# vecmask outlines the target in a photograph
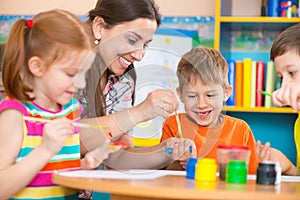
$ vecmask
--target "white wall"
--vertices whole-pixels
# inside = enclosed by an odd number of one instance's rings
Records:
[[[35,14],[42,11],[57,8],[65,9],[70,11],[76,14],[84,15],[91,9],[95,6],[97,0],[0,0],[0,14]],[[215,0],[156,0],[156,1],[160,8],[162,15],[170,16],[174,15],[179,16],[215,16]],[[233,5],[232,9],[233,15],[238,16],[249,15],[256,16],[260,14],[260,10],[261,0],[233,0]]]
[[[76,14],[84,15],[85,14],[91,9],[95,6],[97,0],[0,0],[0,14],[35,14],[39,12],[56,8],[60,8],[63,9],[68,10]]]
[[[84,15],[91,9],[95,6],[97,0],[0,0],[0,14],[35,14],[38,12],[55,8],[60,8],[68,10],[76,14]],[[170,15],[193,16],[198,16],[196,15],[205,16],[213,16],[215,12],[215,0],[156,0],[156,1],[160,8],[161,13],[164,15]]]

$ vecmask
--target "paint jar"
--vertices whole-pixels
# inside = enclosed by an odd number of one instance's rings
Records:
[[[258,168],[257,171],[256,183],[259,184],[268,185],[272,185],[279,184],[281,181],[281,170],[280,166],[278,162],[265,161],[260,163]]]
[[[246,167],[248,166],[250,155],[250,151],[249,147],[243,146],[233,146],[223,145],[219,145],[217,148],[217,157],[219,176],[220,180],[225,180],[226,178],[226,168],[230,160],[244,161],[246,163]]]
[[[193,179],[195,178],[195,169],[198,159],[196,158],[188,158],[187,164],[186,167],[186,178]]]
[[[230,160],[226,168],[226,182],[229,183],[234,183],[243,184],[247,183],[247,166],[245,161]]]
[[[216,160],[212,158],[205,158],[201,159],[198,159],[198,161],[196,165],[195,172],[195,180],[200,181],[216,181],[216,177],[217,167]]]
[[[279,9],[279,14],[280,12],[279,16],[284,17],[288,17],[288,18],[292,17],[296,17],[297,15],[297,4],[298,2],[294,0],[280,0]]]

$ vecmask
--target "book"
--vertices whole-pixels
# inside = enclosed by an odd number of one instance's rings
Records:
[[[234,60],[230,60],[226,62],[228,62],[228,81],[229,83],[232,87],[232,92],[226,103],[227,106],[234,106],[235,104],[235,62]]]
[[[274,91],[275,87],[275,80],[276,71],[274,63],[271,61],[270,60],[267,64],[266,75],[266,82],[265,91],[269,93],[272,93]],[[265,96],[265,107],[268,108],[272,107],[272,97],[270,96]]]
[[[251,83],[250,98],[250,107],[255,107],[256,93],[256,78],[257,80],[256,73],[256,66],[257,62],[254,60],[252,61],[251,72]]]
[[[250,58],[244,58],[243,63],[243,105],[241,106],[246,107],[250,107],[251,103],[251,86],[252,66],[252,59]]]
[[[257,91],[259,90],[264,91],[264,85],[265,75],[264,62],[260,61],[256,63],[256,93],[255,106],[259,107],[264,106],[264,95]]]
[[[235,70],[236,74],[235,79],[235,106],[243,106],[243,62],[239,60],[238,59],[235,63]]]
[[[255,106],[259,107],[260,106],[264,106],[264,95],[257,91],[259,90],[264,91],[265,89],[264,85],[265,81],[265,66],[264,62],[261,61],[256,63],[256,91]]]

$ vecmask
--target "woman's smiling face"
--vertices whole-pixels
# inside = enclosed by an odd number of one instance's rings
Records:
[[[152,40],[154,34],[157,28],[157,24],[155,20],[151,20],[146,18],[139,18],[132,21],[116,25],[110,28],[106,28],[102,27],[99,30],[101,34],[101,38],[99,46],[101,55],[106,65],[113,72],[117,75],[122,75],[128,67],[130,65],[135,61],[139,61],[143,58],[146,49],[149,44]]]

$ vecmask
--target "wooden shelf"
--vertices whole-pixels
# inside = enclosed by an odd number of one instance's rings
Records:
[[[300,22],[300,18],[292,17],[294,18],[278,17],[230,17],[232,16],[228,17],[229,16],[224,17],[220,16],[222,17],[219,17],[219,21],[222,22],[235,22],[233,23],[239,22],[243,22],[260,23],[295,23]]]
[[[224,106],[223,109],[223,111],[240,112],[256,112],[273,113],[292,113],[297,114],[299,113],[295,112],[290,108],[281,108],[273,107],[269,108],[263,107],[246,107],[228,106]]]
[[[269,61],[269,52],[265,52],[266,48],[257,51],[250,45],[248,49],[244,48],[245,52],[240,49],[236,50],[231,47],[232,43],[231,37],[238,33],[247,32],[255,34],[261,34],[267,38],[271,38],[276,34],[278,34],[288,27],[292,26],[294,24],[300,23],[300,18],[295,17],[291,18],[281,17],[261,17],[257,15],[251,16],[252,15],[242,16],[232,15],[233,5],[237,5],[235,0],[216,0],[214,39],[214,48],[218,50],[224,55],[226,59],[240,59],[246,55],[255,60],[264,60],[264,62]],[[273,107],[269,108],[263,107],[223,106],[223,113],[243,120],[247,122],[256,138],[262,141],[270,141],[273,147],[280,149],[295,165],[297,152],[294,146],[294,132],[295,120],[299,117],[300,119],[300,112],[294,112],[290,107]],[[239,5],[243,5],[242,1],[247,2],[244,0],[240,0]]]

